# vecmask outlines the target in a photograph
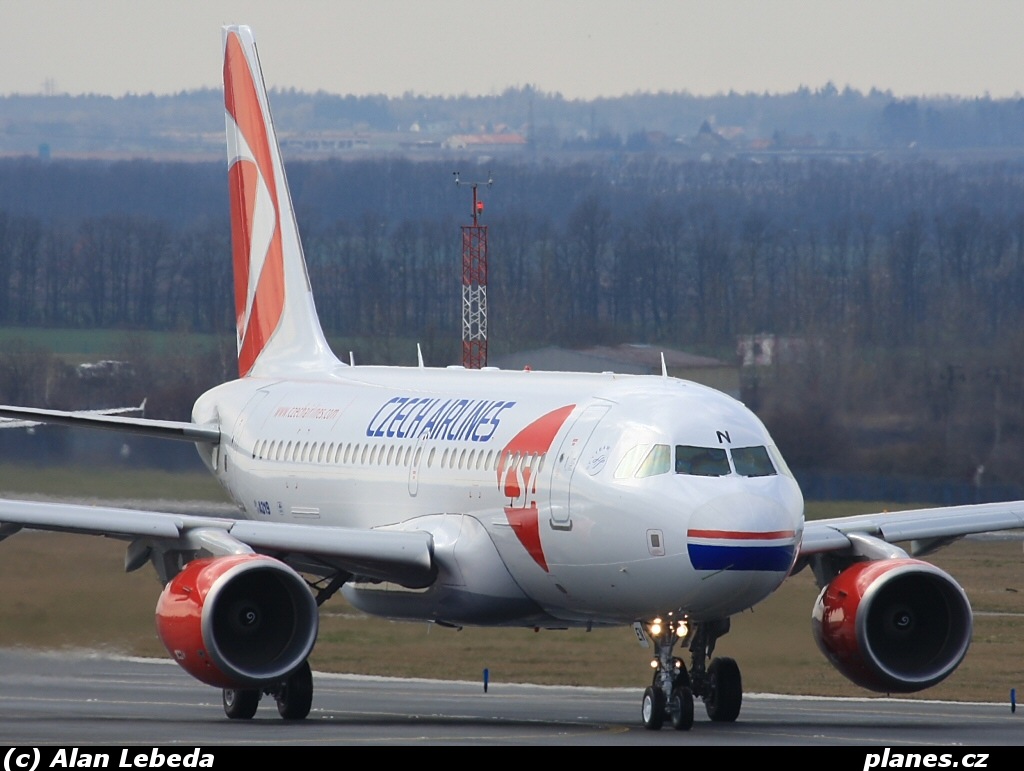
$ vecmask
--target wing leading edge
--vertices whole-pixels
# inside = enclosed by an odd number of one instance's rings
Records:
[[[316,570],[315,565],[322,564],[325,574],[341,571],[372,580],[390,581],[414,588],[430,585],[436,575],[432,535],[421,531],[371,530],[240,520],[108,507],[0,499],[0,537],[11,535],[23,527],[42,530],[100,535],[132,541],[126,560],[126,570],[132,570],[142,566],[149,557],[149,545],[156,545],[161,552],[174,551],[205,552],[212,556],[259,552],[275,556],[287,562],[293,559],[306,569]]]
[[[1024,501],[1006,502],[916,509],[896,512],[872,513],[847,517],[808,521],[805,525],[800,553],[802,559],[813,555],[852,549],[858,536],[870,536],[889,543],[910,541],[914,543],[913,553],[920,555],[966,535],[1020,528],[1024,528]]]
[[[34,424],[47,423],[117,431],[166,439],[215,444],[220,442],[220,427],[213,425],[199,425],[188,422],[157,420],[124,416],[105,411],[64,411],[4,405],[0,405],[0,417]]]

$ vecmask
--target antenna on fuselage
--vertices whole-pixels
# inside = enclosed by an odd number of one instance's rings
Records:
[[[422,346],[417,342],[417,351],[418,367],[421,369],[425,368],[421,347]]]
[[[664,352],[662,351],[660,355],[661,365],[661,372],[662,376],[667,378],[669,376],[667,371],[667,367]]]
[[[350,350],[349,355],[349,364],[354,367],[354,355],[353,351]]]

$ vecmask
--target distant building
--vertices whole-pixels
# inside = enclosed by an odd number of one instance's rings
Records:
[[[752,335],[745,335],[737,337],[737,355],[742,368],[757,367],[770,367],[776,364],[803,360],[812,346],[806,338],[793,336],[783,336],[766,333]]]
[[[516,133],[493,133],[489,134],[459,134],[450,136],[442,145],[447,149],[454,149],[458,150],[471,149],[479,150],[518,149],[527,146],[527,140],[523,135]]]
[[[695,149],[714,150],[719,150],[729,148],[730,142],[722,134],[715,130],[706,119],[700,127],[697,134],[694,138],[692,143]]]
[[[130,362],[118,360],[101,360],[96,362],[87,362],[79,364],[75,368],[76,377],[85,380],[109,380],[116,378],[130,377],[135,373]]]
[[[499,368],[511,370],[528,368],[541,371],[584,372],[612,372],[620,374],[661,374],[661,355],[664,354],[668,375],[707,385],[738,398],[740,392],[739,370],[735,365],[713,358],[662,347],[643,344],[624,344],[616,346],[598,346],[580,350],[573,350],[553,346],[490,358],[489,363]]]

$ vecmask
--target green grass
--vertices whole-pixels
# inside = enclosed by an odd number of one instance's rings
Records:
[[[185,332],[132,331],[103,329],[63,329],[4,327],[0,329],[0,345],[9,341],[18,340],[49,351],[63,358],[82,359],[98,359],[115,357],[125,350],[129,340],[136,338],[142,339],[156,353],[172,350],[179,345]],[[213,335],[189,333],[187,337],[191,347],[213,347],[222,339]]]
[[[200,352],[231,343],[232,334],[220,335],[179,331],[126,330],[104,329],[67,329],[20,327],[0,327],[0,349],[6,342],[19,341],[50,352],[64,360],[73,363],[125,356],[125,351],[140,347],[156,354],[180,351],[185,340],[189,349]],[[383,340],[363,337],[331,337],[329,341],[332,349],[340,359],[347,362],[351,350],[357,364],[378,364],[387,363],[415,366],[417,362],[417,339],[395,338]],[[449,362],[428,362],[434,366]]]
[[[228,502],[228,497],[211,473],[176,473],[151,469],[145,470],[78,466],[43,467],[6,463],[0,465],[0,495],[10,497],[20,494],[43,494],[47,496],[142,500],[165,499],[181,499],[217,502]]]
[[[895,503],[880,501],[805,501],[805,517],[808,521],[829,518],[835,518],[866,514],[930,507],[935,504],[923,504]]]

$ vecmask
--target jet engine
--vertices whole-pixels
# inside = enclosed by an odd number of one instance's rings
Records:
[[[221,688],[256,687],[282,681],[306,660],[314,645],[318,631],[318,611],[314,597],[302,577],[284,563],[265,555],[247,554],[194,560],[164,587],[156,608],[156,624],[159,637],[173,658],[187,671],[202,682]]]
[[[928,563],[907,558],[853,563],[819,593],[812,615],[813,632],[819,648],[843,675],[860,686],[879,692],[906,693],[922,690],[938,683],[954,671],[964,657],[971,639],[973,619],[969,602],[962,588],[947,573]]]

